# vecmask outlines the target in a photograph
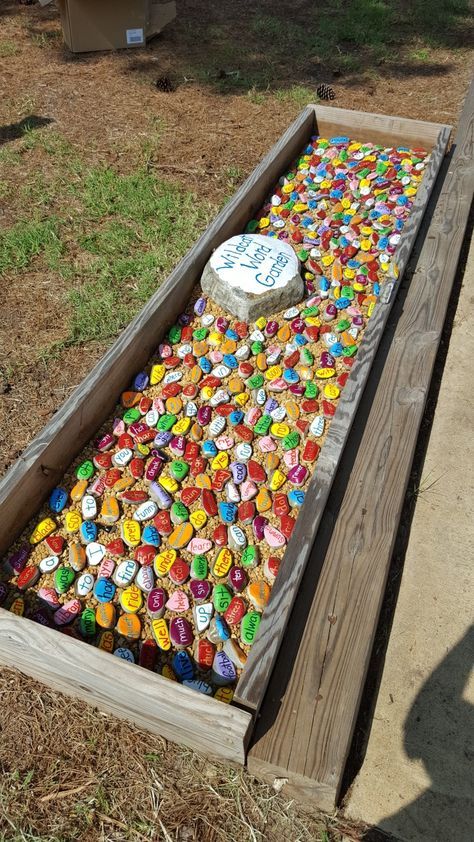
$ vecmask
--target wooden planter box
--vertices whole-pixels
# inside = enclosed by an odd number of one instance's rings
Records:
[[[448,126],[319,106],[308,106],[288,129],[161,287],[0,482],[0,554],[4,553],[34,515],[73,460],[113,410],[118,396],[145,364],[165,332],[182,310],[212,251],[224,240],[242,231],[278,179],[314,133],[328,137],[344,134],[358,140],[425,148],[432,154],[395,257],[400,276],[385,279],[381,297],[367,328],[319,458],[317,472],[312,479],[261,622],[259,632],[237,686],[233,704],[226,705],[137,666],[126,663],[87,644],[0,609],[0,661],[26,673],[63,692],[70,694],[167,738],[212,755],[243,763],[254,719],[261,704],[347,437],[399,282],[411,250],[451,132]]]

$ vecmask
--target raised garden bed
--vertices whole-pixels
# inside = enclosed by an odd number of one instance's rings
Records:
[[[196,294],[192,292],[212,251],[226,239],[242,232],[257,213],[254,226],[268,235],[265,213],[258,213],[282,175],[288,176],[282,187],[293,182],[287,169],[315,135],[329,139],[328,147],[347,148],[345,136],[358,142],[416,151],[414,157],[423,173],[394,255],[386,254],[381,278],[370,278],[370,296],[361,281],[355,291],[364,315],[354,338],[354,349],[342,357],[356,360],[344,369],[334,363],[332,392],[326,393],[328,407],[325,412],[327,425],[312,477],[309,468],[295,486],[304,485],[305,499],[295,523],[287,523],[287,539],[279,546],[280,568],[264,610],[254,611],[261,619],[253,645],[243,651],[247,661],[238,675],[233,701],[229,706],[149,670],[128,664],[80,640],[0,608],[0,659],[65,692],[77,695],[124,718],[202,751],[243,762],[253,718],[261,703],[327,498],[390,308],[397,281],[405,266],[449,138],[449,127],[311,105],[300,115],[186,257],[86,379],[15,464],[0,485],[0,552],[6,552],[55,487],[63,485],[67,469],[112,413],[121,394],[130,390],[138,371],[150,372],[148,361],[161,366],[156,348]],[[321,298],[321,266],[315,269],[297,246],[307,269],[307,296]],[[318,437],[310,424],[299,426],[302,443]],[[221,493],[222,489],[212,485],[217,467],[202,468],[209,475],[210,490]],[[307,357],[308,380],[314,380],[320,361],[314,364]],[[250,565],[248,572],[251,583],[266,582]],[[320,320],[313,310],[301,335]],[[246,543],[259,545],[259,536],[247,530]],[[168,336],[172,353],[181,336]],[[276,430],[273,438],[282,439],[292,431]],[[314,406],[308,412],[312,422],[320,416]],[[302,344],[315,345],[318,340],[314,333]],[[210,310],[215,319],[226,317],[216,308]],[[421,148],[431,155],[425,169]],[[167,548],[167,531],[157,554]],[[258,391],[262,383],[251,389],[242,389],[242,394]],[[269,484],[277,467],[274,463],[268,476]],[[281,313],[277,325],[282,328],[286,320]],[[382,184],[387,165],[378,172]],[[232,547],[239,562],[242,550]],[[268,540],[262,559],[268,561]],[[214,571],[213,587],[221,576]],[[324,312],[326,297],[318,302]],[[318,381],[323,391],[325,375]],[[213,540],[213,554],[220,542]],[[380,294],[373,286],[380,281]],[[55,524],[64,535],[63,524]],[[186,540],[181,553],[186,557]],[[304,396],[296,392],[296,402]],[[122,412],[128,399],[122,399]]]

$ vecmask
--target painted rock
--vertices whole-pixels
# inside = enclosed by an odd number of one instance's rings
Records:
[[[184,617],[175,617],[170,622],[170,631],[169,631],[171,642],[178,648],[184,648],[192,645],[194,637],[191,625]]]
[[[98,606],[95,613],[96,623],[102,628],[107,630],[113,628],[115,625],[115,606],[110,602],[106,602]]]
[[[223,645],[223,651],[234,665],[238,669],[243,669],[246,663],[247,657],[236,641],[232,639],[227,639]]]
[[[138,587],[134,585],[131,585],[124,590],[120,592],[119,600],[120,606],[124,612],[131,614],[137,613],[141,609],[143,602],[143,598],[142,593]]]
[[[78,616],[82,608],[81,602],[78,599],[74,599],[67,602],[58,609],[54,614],[54,621],[56,625],[62,626],[73,622]]]
[[[196,603],[200,603],[204,602],[208,599],[211,592],[211,583],[207,580],[193,580],[189,583],[189,587],[192,597]]]
[[[125,647],[119,647],[112,653],[117,657],[130,663],[135,663],[135,658],[132,652],[129,648]]]
[[[30,544],[37,544],[57,529],[56,524],[52,518],[45,518],[36,526],[30,538]]]
[[[259,613],[253,611],[246,614],[241,623],[241,639],[243,644],[250,645],[254,642],[261,618]]]
[[[214,612],[214,608],[212,603],[206,602],[194,606],[193,611],[193,617],[196,629],[199,634],[206,630],[209,626]]]
[[[103,603],[107,603],[112,601],[115,595],[116,589],[115,584],[108,579],[98,579],[94,586],[93,592],[94,596],[99,602]]]
[[[75,585],[75,593],[77,597],[82,598],[86,597],[93,589],[95,582],[95,578],[91,573],[86,573],[77,578]]]
[[[16,583],[17,588],[22,591],[34,586],[41,576],[41,572],[38,566],[34,565],[29,565],[24,568],[18,576]]]
[[[122,614],[119,618],[116,626],[116,630],[119,635],[129,640],[137,640],[140,638],[141,630],[141,622],[139,617],[135,614]]]
[[[209,641],[205,639],[195,641],[194,658],[199,669],[206,671],[212,667],[215,653],[215,646]]]
[[[176,590],[172,594],[166,603],[166,608],[171,611],[178,613],[182,613],[186,612],[189,608],[189,600],[187,595],[184,591]]]
[[[162,617],[165,611],[166,593],[163,588],[155,588],[150,591],[147,597],[146,605],[148,614],[153,618],[158,619]]]
[[[216,653],[212,667],[211,677],[214,684],[218,685],[225,685],[233,683],[236,679],[237,676],[234,664],[225,652],[222,650]]]

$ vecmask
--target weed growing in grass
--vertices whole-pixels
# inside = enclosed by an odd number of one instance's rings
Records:
[[[300,85],[295,85],[287,89],[280,89],[275,91],[275,95],[278,100],[282,102],[291,102],[296,104],[303,109],[307,104],[312,103],[318,100],[318,98],[314,90],[308,87]]]
[[[19,49],[16,43],[12,41],[4,40],[6,41],[0,41],[0,58],[5,58],[13,56],[19,53]]]

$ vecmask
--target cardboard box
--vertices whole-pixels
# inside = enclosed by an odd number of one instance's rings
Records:
[[[82,52],[128,48],[143,46],[147,40],[161,31],[165,25],[176,17],[176,5],[174,1],[164,2],[157,0],[57,0],[60,12],[64,41],[72,52]],[[47,5],[53,0],[40,0],[41,5]]]

